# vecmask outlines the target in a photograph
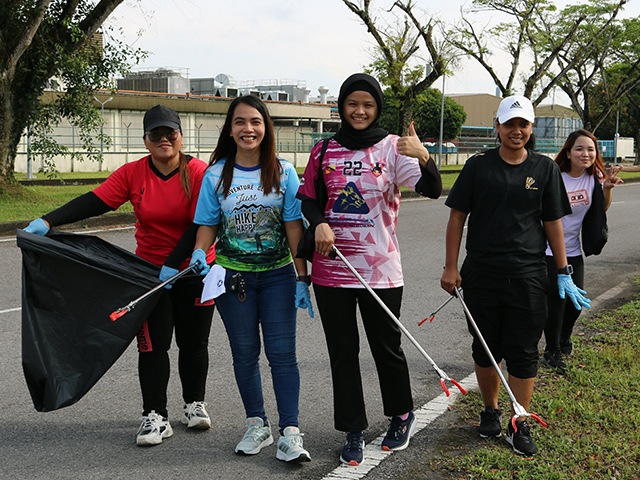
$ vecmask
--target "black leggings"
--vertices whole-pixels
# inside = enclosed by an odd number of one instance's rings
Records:
[[[551,286],[548,296],[548,317],[544,332],[546,341],[545,352],[549,352],[553,353],[560,352],[560,343],[565,344],[570,341],[574,325],[580,315],[581,310],[576,309],[571,300],[567,296],[564,300],[559,297],[557,281],[557,267],[552,256],[546,256],[548,275]],[[580,288],[584,288],[584,260],[582,256],[576,257],[567,257],[568,264],[573,266],[574,272],[572,275],[573,282]]]
[[[382,396],[384,414],[388,417],[405,414],[413,409],[413,404],[407,363],[401,345],[401,332],[398,327],[367,290],[360,288],[336,288],[314,285],[314,290],[324,329],[330,360],[332,376],[334,401],[334,420],[336,429],[345,432],[363,431],[368,425],[365,408],[359,360],[359,337],[356,319],[356,304],[359,307],[368,341],[377,369]],[[374,290],[396,317],[399,317],[403,287],[389,289],[378,289]]]
[[[201,276],[187,275],[176,281],[172,289],[163,291],[161,298],[138,334],[139,367],[139,376],[143,400],[143,415],[147,415],[153,410],[157,413],[167,417],[167,389],[170,373],[170,368],[168,351],[171,345],[174,327],[179,354],[178,369],[182,386],[183,398],[185,403],[204,400],[208,363],[208,342],[214,308],[213,302],[204,305],[199,302],[203,286]]]

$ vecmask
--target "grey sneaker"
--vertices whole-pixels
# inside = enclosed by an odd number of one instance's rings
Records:
[[[309,453],[303,448],[302,434],[297,426],[289,426],[284,429],[283,434],[278,440],[276,458],[288,462],[307,462],[311,460]]]
[[[197,401],[184,405],[183,415],[181,421],[184,424],[189,428],[200,429],[209,429],[211,426],[210,418],[205,408],[207,404],[201,401]]]
[[[235,449],[236,453],[248,455],[254,455],[259,453],[261,449],[272,444],[274,442],[269,425],[266,425],[263,419],[259,417],[252,417],[247,418],[248,428],[242,439],[237,445]]]
[[[138,430],[136,440],[137,445],[142,446],[152,446],[162,443],[162,439],[173,436],[173,431],[168,419],[158,414],[152,410],[149,414],[141,418],[141,424]]]

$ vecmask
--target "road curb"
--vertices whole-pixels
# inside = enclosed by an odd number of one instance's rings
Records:
[[[134,225],[136,221],[135,215],[131,212],[127,213],[121,213],[115,212],[86,219],[81,221],[68,224],[55,228],[61,231],[81,231],[85,229],[93,229],[103,227],[109,227],[127,225]],[[0,223],[0,237],[16,235],[16,230],[25,228],[31,221],[20,221],[18,222],[6,222]]]
[[[119,213],[116,212],[91,218],[78,222],[55,228],[64,231],[92,229],[109,226],[134,225],[136,221],[134,213]],[[0,237],[13,236],[17,229],[25,228],[30,222],[31,221],[7,222],[0,222]],[[404,190],[400,193],[403,199],[407,199],[426,198],[411,190]],[[640,177],[626,178],[624,183],[640,183]],[[442,191],[440,198],[446,197],[451,189],[446,189]]]

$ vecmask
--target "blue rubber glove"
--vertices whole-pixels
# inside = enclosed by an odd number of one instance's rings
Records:
[[[26,232],[43,236],[47,234],[50,230],[42,218],[38,218],[30,222],[30,224],[23,230]]]
[[[192,254],[191,260],[190,262],[190,266],[196,264],[195,272],[201,275],[206,275],[209,271],[211,267],[207,264],[206,253],[201,249],[196,249]]]
[[[577,310],[581,310],[582,308],[589,309],[591,300],[586,297],[587,292],[577,287],[573,281],[571,275],[563,274],[558,274],[558,289],[560,298],[564,299],[566,294],[568,295]]]
[[[311,318],[314,318],[314,314],[309,292],[309,285],[305,282],[296,282],[296,286],[295,303],[296,308],[307,308],[309,314]]]
[[[163,282],[176,275],[179,273],[179,270],[174,268],[163,265],[159,275],[159,279]],[[171,289],[175,280],[163,286],[166,289]]]

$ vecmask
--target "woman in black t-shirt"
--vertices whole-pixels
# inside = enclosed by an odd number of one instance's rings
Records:
[[[497,112],[496,127],[501,145],[497,148],[475,156],[468,160],[445,203],[451,210],[446,236],[446,264],[441,280],[441,287],[453,295],[454,287],[463,287],[465,301],[497,363],[505,360],[509,375],[509,385],[518,403],[528,411],[538,365],[538,345],[547,317],[546,294],[549,286],[546,271],[545,256],[546,240],[551,245],[562,282],[562,296],[566,293],[588,309],[588,302],[572,282],[570,273],[565,271],[567,263],[564,245],[561,217],[571,212],[559,170],[551,159],[529,150],[526,145],[531,140],[535,118],[533,106],[527,98],[520,96],[504,98]],[[480,436],[501,436],[501,413],[498,407],[499,376],[473,329],[468,328],[474,337],[472,348],[476,374],[485,409],[481,413]],[[538,451],[524,418],[516,420],[516,430],[509,422],[507,440],[518,454],[531,455]],[[469,220],[466,248],[467,254],[460,273],[457,266],[464,225],[468,216]]]

